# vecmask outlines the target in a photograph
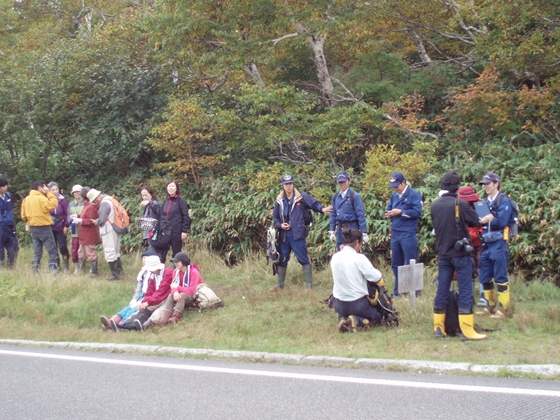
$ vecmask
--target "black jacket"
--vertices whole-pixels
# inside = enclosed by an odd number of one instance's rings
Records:
[[[189,232],[191,221],[188,213],[189,207],[185,200],[176,194],[174,197],[167,196],[161,207],[161,216],[167,216],[171,222],[172,228],[172,235]]]
[[[468,203],[462,200],[458,200],[456,194],[446,193],[440,198],[434,201],[430,207],[431,216],[436,238],[436,251],[439,258],[446,258],[459,257],[468,255],[462,247],[460,250],[455,250],[455,243],[459,240],[466,238],[470,241],[470,237],[467,226],[480,226],[479,218],[476,212],[472,209]],[[457,200],[459,205],[459,218],[458,229],[455,219],[455,207]]]

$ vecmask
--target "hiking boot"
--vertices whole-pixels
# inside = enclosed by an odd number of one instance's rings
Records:
[[[170,319],[169,317],[168,324],[176,324],[180,320],[182,316],[182,312],[178,310],[174,310],[172,315]]]
[[[338,325],[338,329],[339,333],[346,333],[351,331],[351,326],[350,326],[348,318],[341,318],[339,321]]]
[[[285,287],[284,286],[280,286],[276,285],[268,290],[271,292],[275,292],[279,290],[281,290]]]
[[[354,315],[350,315],[348,318],[348,322],[350,329],[351,327],[350,332],[356,333],[358,331],[358,327],[360,326],[360,318]]]

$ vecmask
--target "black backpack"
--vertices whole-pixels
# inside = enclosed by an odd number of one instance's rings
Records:
[[[302,202],[303,206],[303,217],[305,226],[311,226],[313,221],[313,218],[312,211],[305,203],[305,201]]]
[[[368,299],[371,305],[377,309],[381,315],[381,324],[388,327],[395,326],[399,325],[398,311],[397,313],[394,307],[391,296],[383,283],[380,286],[379,282],[373,282],[367,281],[368,293]]]
[[[461,335],[461,331],[459,322],[458,303],[458,294],[457,290],[450,290],[446,308],[446,314],[444,326],[446,334],[449,336],[457,336]]]

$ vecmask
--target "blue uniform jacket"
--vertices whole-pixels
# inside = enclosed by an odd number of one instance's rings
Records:
[[[408,186],[401,199],[395,191],[391,196],[387,208],[388,211],[395,209],[402,209],[402,214],[392,218],[392,233],[398,233],[396,232],[416,234],[417,228],[417,222],[422,213],[422,199],[420,193]]]
[[[13,203],[11,194],[7,191],[4,196],[4,200],[0,195],[0,226],[11,226],[14,224]]]
[[[344,199],[341,198],[340,190],[332,196],[331,203],[333,206],[333,210],[330,215],[330,231],[334,231],[337,224],[348,222],[357,222],[362,233],[367,233],[367,224],[366,222],[364,205],[360,195],[354,191],[354,204],[352,205],[351,195],[353,190],[349,188],[346,193]]]
[[[307,207],[318,213],[321,213],[324,207],[317,199],[305,193],[301,193],[296,189],[294,189],[294,199],[291,210],[289,222],[291,226],[292,235],[294,240],[305,238],[308,234],[305,224],[303,214],[303,208],[304,202]],[[277,197],[274,207],[273,218],[275,228],[284,234],[280,236],[280,240],[284,242],[285,238],[285,231],[281,229],[281,226],[284,221],[284,204],[283,202],[284,194],[283,190]]]
[[[491,204],[487,198],[486,202],[488,205],[490,210],[494,217],[494,219],[489,223],[491,232],[503,231],[504,228],[511,225],[512,211],[512,204],[510,199],[505,195],[499,192]],[[500,194],[503,196],[501,202],[499,206],[497,206],[497,202]],[[488,225],[483,228],[487,231]]]

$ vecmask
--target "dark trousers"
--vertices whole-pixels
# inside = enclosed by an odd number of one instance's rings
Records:
[[[381,316],[377,309],[372,306],[366,296],[353,301],[342,301],[336,298],[333,299],[333,305],[339,319],[346,318],[351,315],[355,315],[362,319],[367,319],[378,324],[381,320]]]
[[[310,265],[310,262],[308,256],[306,244],[306,238],[299,239],[297,240],[293,239],[293,235],[291,230],[287,230],[285,235],[282,230],[279,243],[279,251],[283,258],[284,256],[284,261],[277,266],[285,267],[287,266],[290,258],[291,251],[293,251],[299,263],[303,266]],[[285,240],[281,240],[284,238],[285,237]]]
[[[489,283],[493,278],[497,284],[508,283],[507,271],[508,263],[508,252],[506,243],[503,239],[499,241],[488,243],[482,252],[479,271],[479,279],[481,284]]]
[[[417,238],[415,233],[392,232],[391,241],[391,250],[392,254],[391,265],[395,280],[394,292],[398,293],[398,266],[408,265],[411,259],[417,260],[418,254]]]
[[[58,254],[53,232],[51,226],[32,226],[31,231],[33,243],[34,253],[32,265],[37,266],[39,265],[42,258],[43,250],[44,245],[49,255],[49,264],[57,263]]]
[[[457,279],[459,291],[458,302],[459,310],[459,314],[472,314],[473,294],[472,284],[473,262],[471,255],[462,257],[442,258],[438,258],[438,285],[436,295],[434,301],[434,313],[445,313],[452,279],[455,272],[457,273]]]
[[[17,255],[19,248],[17,239],[15,229],[12,224],[9,226],[0,226],[0,263],[4,263],[5,254],[7,254],[8,261],[7,264],[10,268],[14,265]]]
[[[179,231],[179,234],[173,233],[171,239],[171,243],[163,248],[154,248],[155,252],[157,253],[160,258],[161,262],[165,264],[166,262],[167,255],[171,247],[172,253],[171,257],[174,257],[177,253],[182,252],[182,245],[181,234]]]
[[[53,235],[57,246],[60,251],[60,254],[66,257],[70,256],[69,255],[69,252],[67,244],[67,237],[62,230],[53,230]]]

